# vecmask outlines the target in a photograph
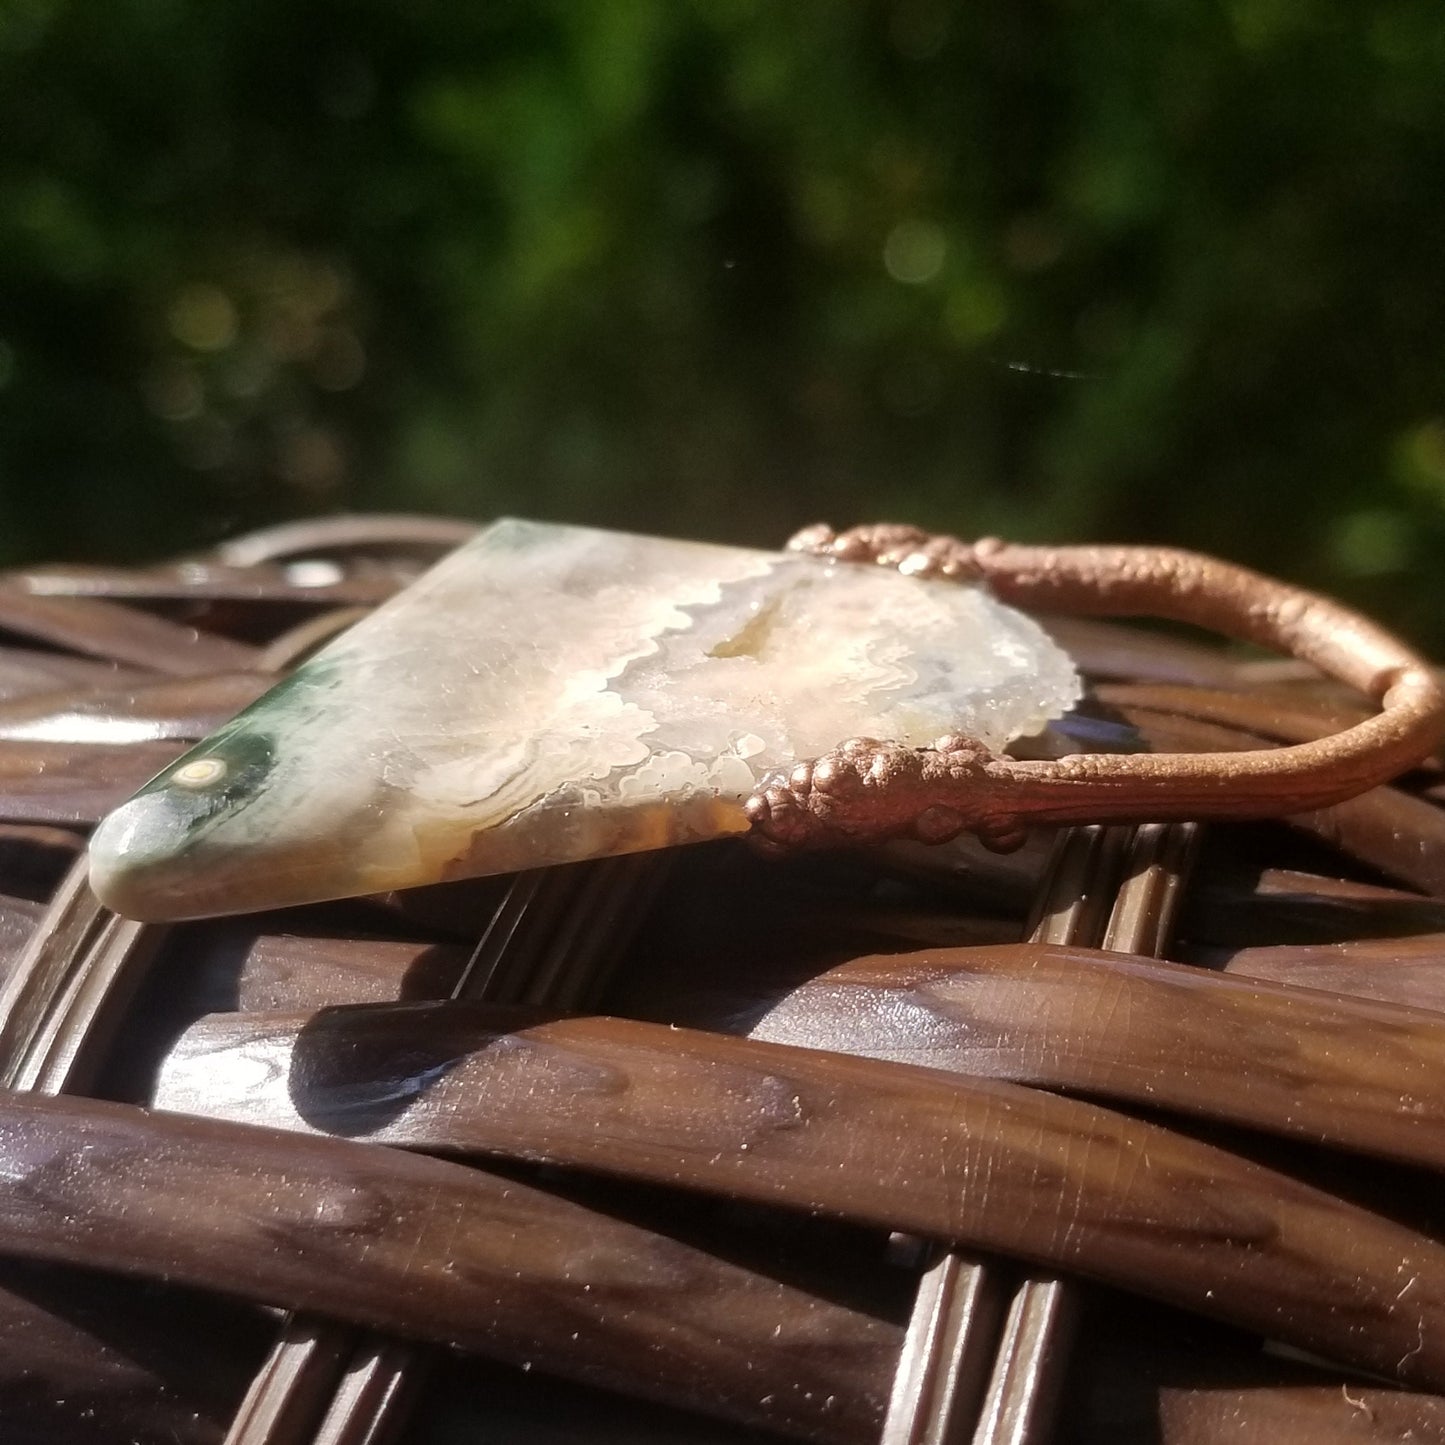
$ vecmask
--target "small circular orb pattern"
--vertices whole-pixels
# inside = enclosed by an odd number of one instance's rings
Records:
[[[178,785],[189,788],[202,788],[217,782],[226,775],[227,769],[226,763],[220,759],[212,757],[196,759],[183,765],[172,775],[172,781]]]

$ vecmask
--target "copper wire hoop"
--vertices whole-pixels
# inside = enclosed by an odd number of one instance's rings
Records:
[[[829,754],[766,779],[746,805],[757,838],[765,847],[786,848],[909,835],[937,843],[969,830],[1000,851],[1020,845],[1028,825],[1259,818],[1295,814],[1344,801],[1396,776],[1430,755],[1445,735],[1445,692],[1428,664],[1393,634],[1331,599],[1201,554],[1168,548],[1107,546],[1051,547],[1011,545],[993,538],[970,542],[891,524],[872,524],[838,534],[822,524],[796,534],[788,547],[836,561],[887,566],[911,575],[980,582],[1005,602],[1033,610],[1087,616],[1154,617],[1191,624],[1287,654],[1364,693],[1379,705],[1380,713],[1329,737],[1273,750],[1210,754],[1080,754],[1046,762],[998,757],[971,738],[949,737],[922,751],[875,739],[853,739]]]

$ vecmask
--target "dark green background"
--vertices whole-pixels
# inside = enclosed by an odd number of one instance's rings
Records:
[[[261,521],[344,507],[509,512],[767,543],[805,521],[893,517],[971,534],[1170,540],[1222,552],[1349,594],[1445,650],[1435,579],[1445,551],[1445,11],[1439,0],[1043,3],[601,0],[0,0],[0,559],[136,557],[195,547]]]

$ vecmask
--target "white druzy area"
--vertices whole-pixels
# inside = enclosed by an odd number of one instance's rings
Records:
[[[892,571],[806,557],[511,520],[495,523],[331,650],[371,697],[385,699],[386,724],[375,727],[390,781],[405,788],[416,828],[447,836],[430,854],[444,876],[491,872],[711,837],[746,828],[741,805],[766,773],[863,735],[924,746],[949,731],[971,734],[996,747],[1059,716],[1077,700],[1080,685],[1071,662],[1033,621],[974,587],[909,578]]]
[[[925,746],[946,733],[971,734],[996,747],[1068,710],[1080,690],[1071,662],[1036,624],[978,589],[812,558],[509,520],[496,523],[333,643],[152,783],[104,823],[92,843],[92,878],[104,898],[135,917],[188,917],[353,895],[666,846],[745,830],[744,801],[766,774],[861,735]]]

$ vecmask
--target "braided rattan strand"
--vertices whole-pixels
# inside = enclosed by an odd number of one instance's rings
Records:
[[[301,520],[254,531],[220,544],[215,555],[229,565],[241,567],[322,553],[330,557],[358,552],[379,551],[391,556],[408,550],[430,559],[467,541],[476,532],[478,524],[460,519],[417,514],[382,514],[368,513]]]
[[[978,1418],[986,1387],[1002,1367],[1000,1332],[1012,1271],[1004,1262],[973,1259],[955,1249],[937,1253],[920,1278],[880,1445],[945,1445],[969,1428],[969,1420]],[[1116,882],[1122,830],[1093,827],[1068,830],[1060,835],[1034,904],[1030,935],[1034,940],[1089,945],[1097,942],[1103,928],[1102,906]]]
[[[1197,948],[1203,949],[1204,942],[1233,936],[1237,943],[1252,944],[1255,958],[1272,937],[1279,938],[1278,946],[1291,945],[1298,961],[1279,960],[1283,976],[1287,962],[1301,977],[1322,978],[1327,967],[1333,987],[1342,987],[1352,978],[1360,978],[1362,969],[1370,969],[1372,983],[1388,970],[1401,989],[1400,997],[1428,1005],[1427,989],[1430,941],[1428,935],[1377,946],[1372,957],[1369,940],[1344,945],[1338,953],[1326,954],[1299,946],[1302,937],[1329,936],[1314,930],[1331,927],[1328,909],[1324,905],[1326,882],[1301,878],[1293,886],[1297,902],[1291,903],[1288,897],[1222,898],[1216,887],[1213,894],[1195,893],[1196,915],[1212,897],[1215,901],[1209,917],[1210,932],[1194,934]],[[1367,925],[1382,930],[1421,926],[1412,920],[1425,920],[1431,907],[1423,900],[1366,889],[1329,884],[1341,901],[1340,937],[1353,937],[1351,930],[1365,928],[1364,909],[1375,909],[1379,922]],[[71,749],[68,761],[58,750],[50,767],[52,778],[63,768],[84,765],[87,754]],[[1394,959],[1385,957],[1387,949],[1393,955],[1413,954],[1424,964],[1406,977],[1407,969],[1394,966]],[[1354,1391],[1349,1391],[1372,1411],[1379,1409],[1380,1392]],[[1395,1435],[1405,1432],[1411,1416],[1381,1414],[1378,1429],[1389,1429],[1385,1422],[1391,1418],[1401,1422]],[[1332,1394],[1339,1409],[1346,1412],[1352,1408],[1340,1402],[1342,1393],[1336,1386]],[[1402,1403],[1420,1397],[1394,1396],[1396,1412]],[[107,786],[123,791],[125,781],[112,779]],[[1291,908],[1290,926],[1276,929]],[[1251,966],[1264,967],[1263,960]]]
[[[642,913],[638,905],[662,865],[656,857],[606,859],[586,866],[534,871],[516,876],[450,996],[508,1003],[554,1003],[563,1008],[576,1007],[605,988],[607,963],[615,962]],[[401,1431],[430,1359],[416,1347],[369,1332],[348,1350],[349,1332],[320,1320],[292,1318],[287,1323],[227,1434],[227,1445],[292,1445],[308,1439],[319,1445],[383,1445]]]
[[[1057,1275],[1028,1275],[1014,1298],[973,1439],[975,1445],[1043,1445],[1050,1437],[1063,1388],[1072,1338],[1079,1311],[1078,1287]],[[1124,881],[1118,888],[1100,945],[1106,951],[1162,956],[1169,943],[1198,846],[1198,828],[1192,824],[1154,825],[1139,827],[1130,841]],[[1069,943],[1075,940],[1038,937],[1036,941]]]

